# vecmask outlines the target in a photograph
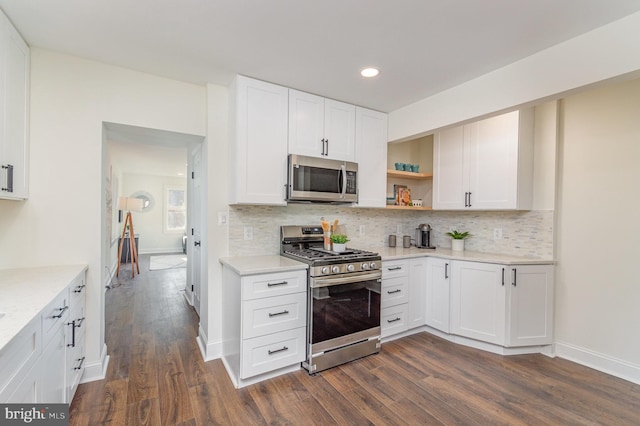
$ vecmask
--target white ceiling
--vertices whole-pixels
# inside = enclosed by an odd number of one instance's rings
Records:
[[[388,112],[478,76],[640,10],[640,0],[206,0],[0,0],[0,5],[30,45],[58,51],[197,84],[212,83],[226,85],[238,73],[352,103]],[[360,69],[372,65],[380,67],[381,75],[365,82],[358,74]]]

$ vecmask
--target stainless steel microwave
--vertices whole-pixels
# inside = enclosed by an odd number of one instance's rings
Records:
[[[287,201],[296,202],[356,203],[358,199],[357,179],[358,169],[357,163],[289,154],[288,162]]]

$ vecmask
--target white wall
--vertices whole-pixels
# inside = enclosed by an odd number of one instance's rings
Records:
[[[563,101],[560,143],[559,189],[557,230],[556,327],[557,353],[608,370],[640,383],[640,275],[638,271],[640,224],[639,216],[640,206],[639,188],[640,178],[640,79],[634,81],[611,85],[569,97]]]
[[[102,239],[106,238],[103,223],[105,204],[103,193],[103,169],[107,164],[103,149],[103,121],[202,135],[206,133],[206,101],[205,88],[35,48],[31,52],[31,159],[30,198],[24,202],[0,202],[0,267],[27,267],[43,265],[85,263],[89,265],[87,285],[87,362],[90,376],[98,368],[104,347],[104,283],[107,265],[102,257]]]
[[[167,187],[176,187],[186,189],[186,178],[125,173],[122,178],[123,196],[129,196],[138,191],[144,191],[148,193],[154,198],[155,204],[151,209],[141,212],[132,212],[134,228],[135,233],[140,235],[138,242],[139,253],[143,254],[154,253],[169,253],[182,252],[182,240],[183,232],[166,232],[164,228],[165,222],[164,213],[166,208],[165,197],[165,191]],[[121,233],[123,223],[119,226]]]

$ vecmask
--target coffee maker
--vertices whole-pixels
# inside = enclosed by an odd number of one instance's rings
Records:
[[[428,224],[420,224],[416,229],[416,233],[415,242],[416,248],[431,249],[435,249],[435,246],[432,246],[430,239],[430,234],[432,230],[431,226]]]

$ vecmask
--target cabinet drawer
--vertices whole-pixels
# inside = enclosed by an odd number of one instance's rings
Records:
[[[70,309],[68,292],[66,289],[56,297],[42,312],[42,322],[43,346],[46,346],[49,341],[55,333],[57,329],[56,327],[61,326],[66,322],[69,316],[69,307]]]
[[[381,309],[381,336],[385,337],[405,331],[408,329],[408,304],[403,304]]]
[[[247,276],[242,278],[242,296],[243,300],[249,300],[280,295],[302,292],[306,292],[307,282],[307,270],[299,270],[297,271],[290,271],[278,273]]]
[[[386,261],[382,263],[382,279],[393,278],[403,276],[408,276],[409,262],[408,260],[399,260],[397,261]]]
[[[243,303],[243,338],[245,339],[305,326],[306,322],[306,307],[307,297],[306,293],[295,293],[295,294],[252,300]]]
[[[242,346],[241,378],[245,379],[256,375],[299,363],[303,361],[305,357],[305,349],[306,327],[301,327],[296,329],[254,338],[243,341]]]
[[[36,360],[40,356],[42,349],[42,339],[40,318],[36,317],[15,337],[0,351],[0,396],[10,396],[5,392],[13,392],[12,388],[20,382],[28,370],[32,367]],[[0,401],[4,401],[4,398],[0,398]]]
[[[400,304],[407,303],[409,300],[409,286],[408,277],[395,277],[397,278],[383,279],[382,284],[381,307],[384,308]]]

